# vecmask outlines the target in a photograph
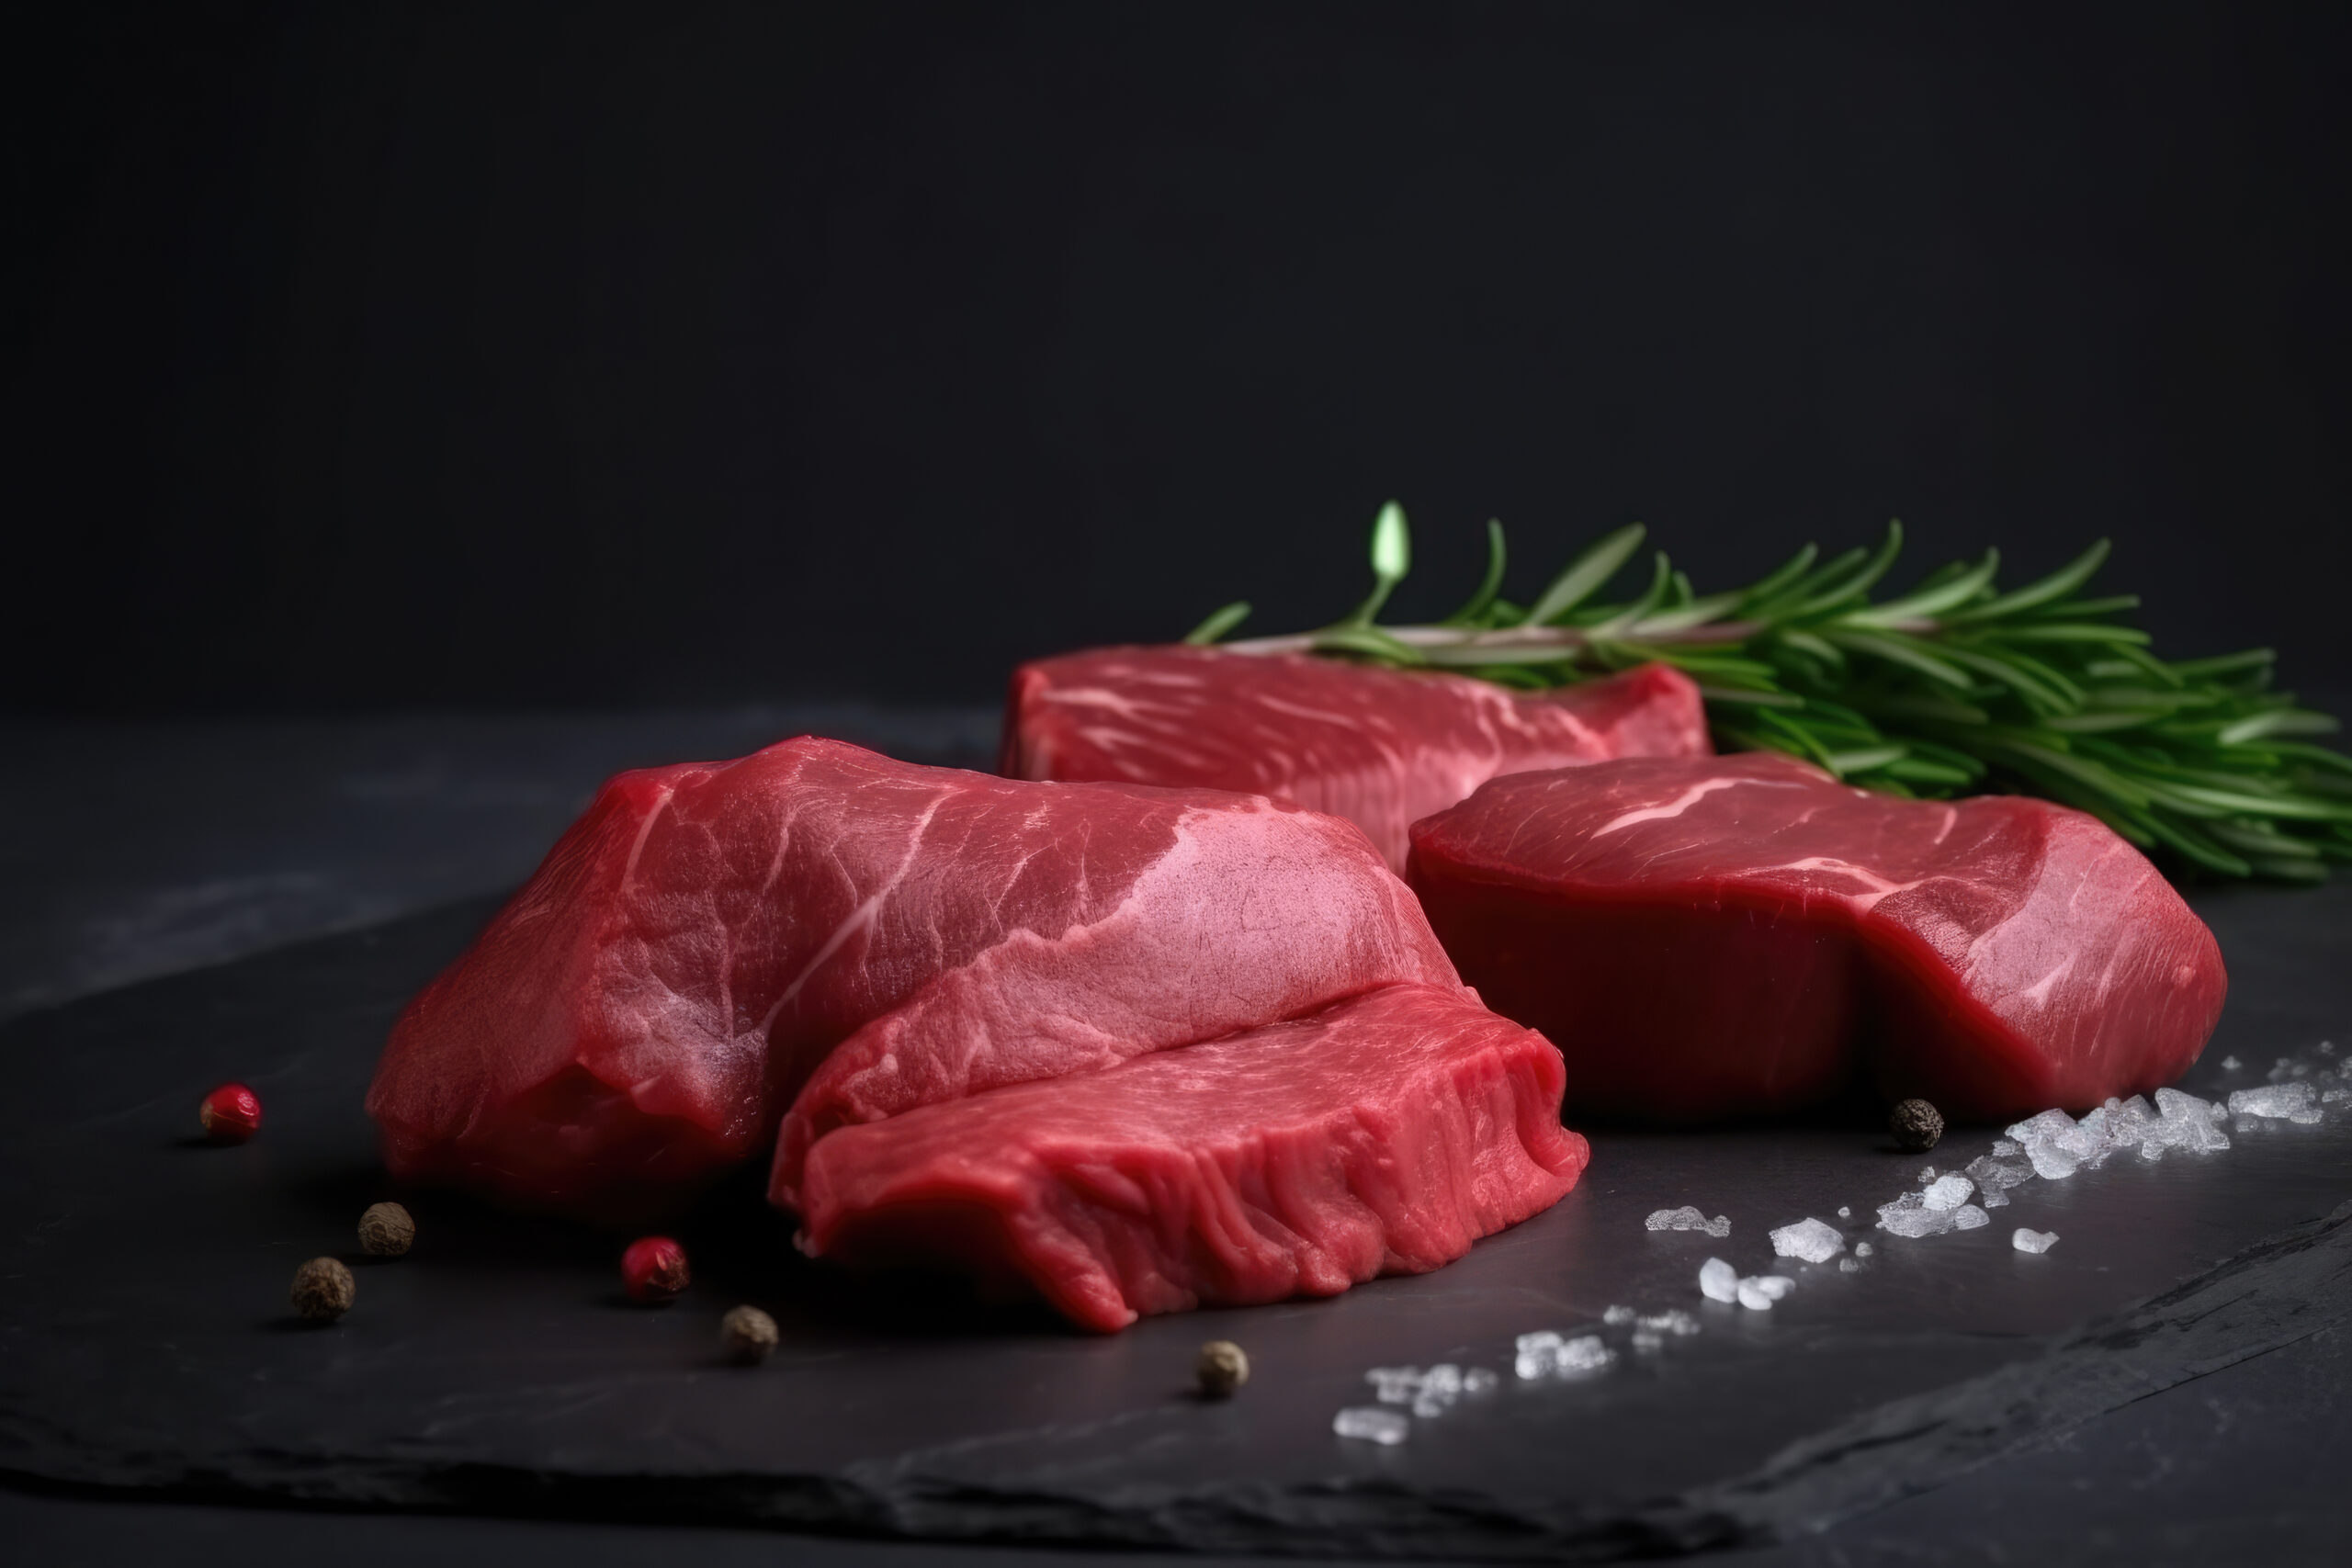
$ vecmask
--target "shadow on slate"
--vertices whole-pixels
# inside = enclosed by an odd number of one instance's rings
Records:
[[[617,1236],[413,1192],[421,1240],[406,1260],[361,1263],[356,1309],[334,1328],[289,1330],[284,1291],[303,1258],[355,1252],[353,1226],[365,1203],[390,1195],[359,1102],[379,1045],[401,1002],[464,943],[489,910],[479,902],[26,1016],[0,1032],[21,1097],[45,1118],[0,1149],[7,1291],[0,1304],[0,1468],[17,1485],[301,1504],[738,1523],[944,1540],[1114,1544],[1360,1556],[1600,1558],[1772,1540],[1887,1503],[2166,1387],[2295,1340],[2352,1312],[2352,1118],[2312,1127],[2237,1122],[2226,1154],[2122,1163],[2020,1189],[1983,1230],[1909,1242],[1868,1230],[1875,1205],[1985,1150],[1993,1130],[1960,1129],[1927,1157],[1895,1156],[1876,1128],[1834,1122],[1678,1135],[1600,1131],[1587,1181],[1561,1205],[1431,1276],[1378,1281],[1331,1301],[1154,1319],[1109,1338],[1076,1335],[1036,1309],[981,1308],[950,1282],[845,1277],[800,1258],[749,1178],[715,1193],[682,1224],[698,1278],[677,1304],[646,1311],[617,1297]],[[2314,1043],[2346,1025],[2352,984],[2332,958],[2352,932],[2352,886],[2202,894],[2237,987],[2220,1035],[2186,1086],[2208,1096],[2255,1081],[2282,1054],[2326,1067]],[[1332,1414],[1370,1401],[1366,1368],[1446,1359],[1507,1374],[1389,1450],[1334,1438]],[[1544,1327],[1610,1336],[1617,1363],[1583,1382],[1521,1383],[1508,1376],[1513,1336]],[[189,1145],[197,1098],[229,1077],[253,1083],[267,1107],[263,1135],[240,1148]],[[1812,1214],[1875,1247],[1860,1271],[1772,1261],[1766,1229]],[[1693,1277],[1709,1255],[1797,1278],[1796,1292],[1769,1314],[1702,1302]],[[1243,1342],[1257,1371],[1239,1399],[1206,1405],[1184,1392],[1193,1348],[1210,1337]],[[717,1319],[746,1299],[778,1315],[785,1344],[761,1370],[718,1363]],[[1610,1303],[1693,1311],[1703,1331],[1642,1356],[1599,1319]],[[1687,1202],[1733,1219],[1729,1238],[1644,1230],[1645,1213]],[[2047,1256],[2014,1252],[2015,1225],[2059,1232]]]

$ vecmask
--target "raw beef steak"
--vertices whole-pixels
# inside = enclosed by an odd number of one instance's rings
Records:
[[[1987,796],[1946,803],[1901,800],[1846,786],[1808,765],[1770,753],[1697,761],[1631,760],[1496,780],[1461,805],[1415,825],[1408,877],[1464,976],[1494,1009],[1544,1032],[1566,1052],[1572,1111],[1675,1122],[1777,1111],[1826,1097],[1865,1070],[1887,1097],[1921,1096],[1962,1119],[1999,1119],[2053,1106],[2085,1106],[2167,1084],[2196,1058],[2217,1021],[2227,982],[2214,939],[2143,855],[2090,816],[2038,800]]]
[[[1547,1208],[1573,1187],[1589,1156],[1584,1139],[1560,1126],[1561,1058],[1543,1037],[1488,1012],[1458,987],[1401,985],[1339,1004],[1313,1016],[1054,1081],[1005,1088],[831,1133],[816,1144],[806,1166],[803,1248],[847,1263],[956,1262],[995,1289],[1033,1290],[1082,1326],[1110,1332],[1146,1314],[1332,1294],[1382,1273],[1427,1271],[1463,1255],[1476,1240]]]
[[[1009,777],[1202,786],[1270,795],[1354,821],[1400,870],[1412,821],[1461,800],[1491,776],[1629,755],[1705,756],[1711,750],[1702,699],[1690,679],[1661,664],[1532,696],[1468,677],[1359,665],[1307,655],[1255,655],[1182,646],[1111,648],[1036,660],[1015,671],[1009,694],[1001,769]]]
[[[726,1166],[764,1154],[785,1108],[830,1050],[889,1014],[818,1101],[820,1122],[865,1119],[989,1087],[1090,1068],[1295,1015],[1392,982],[1456,980],[1410,896],[1352,826],[1265,799],[1201,791],[1013,783],[973,773],[902,764],[842,743],[801,738],[736,761],[631,772],[614,778],[467,953],[413,1001],[395,1027],[368,1099],[395,1174],[472,1185],[512,1201],[626,1218]]]

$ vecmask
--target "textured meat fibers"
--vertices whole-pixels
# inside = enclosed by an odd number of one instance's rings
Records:
[[[1471,677],[1357,665],[1306,655],[1258,656],[1196,647],[1120,647],[1042,660],[1019,668],[1011,683],[1001,770],[1011,777],[1200,786],[1272,795],[1354,821],[1395,867],[1403,867],[1410,823],[1461,800],[1491,776],[1631,755],[1696,756],[1711,751],[1702,703],[1690,679],[1660,664],[1541,694],[1521,694]]]
[[[1090,1067],[1296,1014],[1396,980],[1454,980],[1410,896],[1348,824],[1247,796],[1094,785],[1044,785],[899,763],[842,743],[803,738],[734,761],[627,773],[611,782],[476,943],[413,1002],[393,1031],[368,1100],[396,1174],[469,1184],[511,1201],[624,1218],[721,1167],[763,1154],[786,1106],[830,1050],[886,1013],[899,1012],[816,1098],[820,1121],[865,1118],[991,1086]]]
[[[1453,987],[1389,987],[1315,1015],[1071,1077],[1000,1089],[830,1134],[815,1145],[805,1171],[806,1248],[851,1264],[956,1260],[995,1289],[1026,1286],[1085,1327],[1113,1331],[1147,1314],[1332,1294],[1382,1273],[1428,1271],[1464,1254],[1475,1240],[1543,1211],[1572,1188],[1589,1157],[1584,1139],[1560,1126],[1561,1058],[1543,1037],[1495,1016]]]
[[[1461,806],[1415,825],[1409,877],[1464,976],[1493,1008],[1547,1033],[1566,1054],[1572,1111],[1679,1122],[1779,1111],[1826,1097],[1865,1070],[1888,1098],[1923,1097],[1951,1116],[1995,1120],[2053,1105],[2084,1106],[2166,1084],[2195,1059],[2217,1021],[2227,982],[2212,936],[2144,857],[2095,818],[2046,802],[2004,796],[1919,803],[1855,790],[1793,759],[1754,754],[1697,761],[1627,761],[1496,780]]]

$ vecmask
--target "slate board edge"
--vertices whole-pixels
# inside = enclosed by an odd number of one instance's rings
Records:
[[[0,1413],[1,1482],[27,1490],[363,1510],[387,1509],[741,1526],[931,1541],[1132,1548],[1317,1556],[1590,1562],[1764,1543],[1822,1529],[1925,1491],[2127,1404],[2278,1348],[2352,1318],[2352,1201],[2324,1217],[2263,1240],[2180,1285],[2055,1339],[2043,1355],[1929,1393],[1892,1402],[1790,1446],[1752,1473],[1629,1508],[1521,1510],[1477,1495],[1341,1480],[1302,1488],[1233,1484],[1183,1491],[1133,1487],[1096,1495],[980,1488],[926,1473],[922,1455],[831,1474],[605,1474],[334,1453],[253,1452],[235,1472],[187,1466],[158,1452],[98,1453],[61,1423],[19,1408]]]

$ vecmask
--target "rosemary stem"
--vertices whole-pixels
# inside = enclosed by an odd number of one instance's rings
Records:
[[[1596,641],[1585,628],[1546,626],[1476,630],[1437,625],[1381,626],[1382,634],[1407,646],[1422,649],[1521,650],[1531,648],[1584,649]],[[1651,630],[1637,621],[1614,641],[1698,647],[1746,642],[1766,629],[1764,622],[1736,621]],[[1228,651],[1257,655],[1313,651],[1325,635],[1319,631],[1226,641],[1216,645]],[[1940,628],[1936,620],[1923,618],[1893,622],[1890,629],[1928,636]]]

